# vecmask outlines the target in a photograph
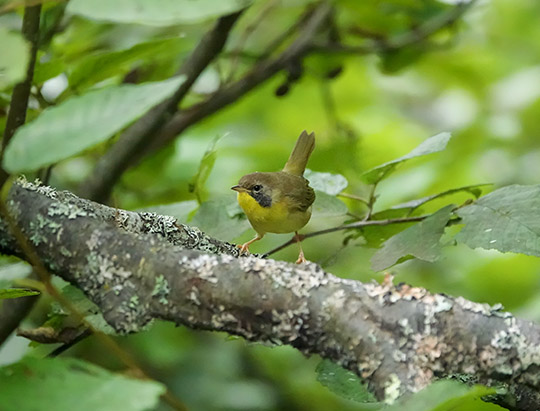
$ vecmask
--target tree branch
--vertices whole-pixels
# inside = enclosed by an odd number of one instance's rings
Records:
[[[0,164],[3,158],[5,148],[19,127],[25,123],[29,97],[33,78],[37,52],[39,44],[39,32],[41,8],[40,4],[25,7],[22,28],[22,32],[25,37],[30,43],[30,56],[24,81],[15,85],[13,91],[0,151]],[[32,308],[39,297],[37,296],[8,301],[4,301],[0,308],[0,345],[4,342]],[[8,179],[9,174],[0,166],[0,189]]]
[[[92,174],[81,186],[82,196],[102,202],[108,198],[116,182],[128,168],[138,163],[143,157],[168,144],[189,127],[236,101],[273,76],[310,52],[340,52],[362,54],[396,50],[424,40],[441,29],[454,23],[475,1],[467,3],[460,3],[450,12],[434,19],[419,28],[383,42],[378,41],[365,46],[351,47],[338,44],[316,46],[313,40],[318,32],[325,28],[332,9],[331,5],[324,1],[310,13],[301,17],[301,26],[296,40],[275,59],[267,58],[255,65],[249,73],[237,81],[226,86],[201,103],[187,109],[176,112],[177,105],[192,85],[184,83],[170,101],[176,101],[172,106],[165,102],[155,108],[124,132],[122,136],[98,162]],[[217,27],[206,36],[214,40],[203,39],[184,67],[195,67],[194,81],[202,70],[221,50],[232,23],[222,22],[225,29]],[[223,39],[223,43],[217,48],[213,43]],[[204,60],[199,59],[204,55],[211,58]],[[197,62],[205,63],[197,66]],[[234,15],[226,17],[232,19]],[[202,52],[196,52],[200,48]]]
[[[186,79],[172,96],[152,109],[124,132],[117,141],[97,163],[92,173],[81,186],[83,196],[102,202],[108,198],[114,185],[121,175],[130,165],[134,157],[142,155],[155,133],[170,116],[177,111],[177,107],[201,73],[222,50],[227,40],[228,35],[234,24],[244,11],[240,11],[220,18],[212,29],[205,34],[195,49],[176,74],[185,75]]]
[[[299,266],[273,260],[262,260],[254,257],[236,258],[238,251],[230,244],[211,241],[198,230],[175,223],[174,218],[147,213],[134,213],[105,207],[50,188],[21,181],[13,185],[8,198],[10,211],[47,266],[58,275],[80,288],[100,307],[107,322],[118,332],[137,332],[152,319],[163,319],[197,329],[224,331],[250,340],[290,345],[307,354],[317,354],[335,361],[360,375],[377,398],[389,402],[404,394],[416,392],[436,379],[457,374],[473,374],[479,383],[490,384],[505,383],[511,388],[524,388],[533,396],[540,391],[540,327],[493,307],[439,294],[432,294],[423,289],[406,285],[362,283],[333,276],[312,263]],[[4,253],[19,254],[4,226],[0,224],[0,248]]]
[[[152,110],[145,116],[126,131],[118,141],[100,160],[95,167],[93,173],[81,186],[82,195],[97,201],[103,202],[108,198],[116,182],[125,170],[137,163],[142,157],[172,141],[179,134],[188,127],[233,102],[287,66],[288,62],[301,56],[307,51],[313,35],[317,32],[327,15],[330,6],[323,4],[312,16],[305,26],[303,31],[295,42],[278,58],[260,63],[246,76],[209,97],[206,101],[187,110],[178,112],[168,122],[160,116],[160,121],[154,122],[151,131],[148,135],[137,131],[139,123],[144,125],[147,117],[156,120]],[[185,67],[193,66],[192,60],[198,61],[200,54],[211,54],[212,58],[220,52],[223,44],[219,48],[212,46],[208,52],[210,42],[202,40],[198,47],[203,51],[194,53],[192,57],[186,62]],[[215,38],[213,42],[224,41],[226,37],[221,31],[216,29],[206,37]],[[176,110],[176,103],[173,109],[169,114]]]
[[[29,97],[33,78],[37,52],[39,44],[39,32],[41,8],[40,4],[25,7],[22,28],[22,32],[27,41],[30,43],[30,54],[24,81],[15,85],[12,93],[10,105],[3,136],[0,154],[0,163],[3,158],[5,149],[7,145],[19,127],[25,123]],[[0,186],[2,186],[7,179],[9,175],[0,167]]]

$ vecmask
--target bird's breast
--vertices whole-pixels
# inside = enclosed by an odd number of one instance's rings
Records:
[[[252,226],[258,233],[263,234],[267,232],[276,233],[287,233],[296,231],[306,225],[310,218],[311,214],[311,207],[307,210],[303,212],[295,211],[291,212],[287,201],[274,201],[270,207],[262,207],[252,196],[245,192],[238,192],[238,200],[239,204],[248,218]]]

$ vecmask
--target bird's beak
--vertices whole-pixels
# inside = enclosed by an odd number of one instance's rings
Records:
[[[239,192],[245,192],[249,191],[245,188],[239,185],[236,185],[230,188],[233,190]]]

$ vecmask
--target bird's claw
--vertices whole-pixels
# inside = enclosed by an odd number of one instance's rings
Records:
[[[249,244],[246,243],[241,245],[239,243],[236,247],[240,249],[239,252],[239,256],[244,255],[250,254],[249,253]]]

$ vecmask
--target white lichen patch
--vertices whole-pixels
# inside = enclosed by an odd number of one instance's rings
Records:
[[[398,320],[398,325],[401,327],[402,331],[402,335],[407,336],[411,335],[414,332],[411,326],[410,326],[408,318],[402,318]]]
[[[463,308],[464,310],[481,314],[488,316],[492,315],[492,310],[489,304],[481,303],[477,303],[467,300],[462,297],[456,297],[454,301],[456,305],[457,304]]]
[[[68,219],[74,219],[78,217],[84,217],[90,214],[88,211],[81,209],[73,204],[58,202],[51,204],[48,209],[47,214],[52,217],[55,216],[60,216],[64,217]]]
[[[217,284],[219,280],[215,272],[216,268],[219,264],[217,257],[205,254],[201,254],[196,256],[182,256],[179,261],[179,264],[186,269],[191,270],[197,273],[198,277],[204,280],[213,284]]]
[[[401,393],[401,382],[397,374],[393,373],[389,375],[389,379],[385,382],[384,387],[384,403],[389,404],[393,404],[399,397]]]

